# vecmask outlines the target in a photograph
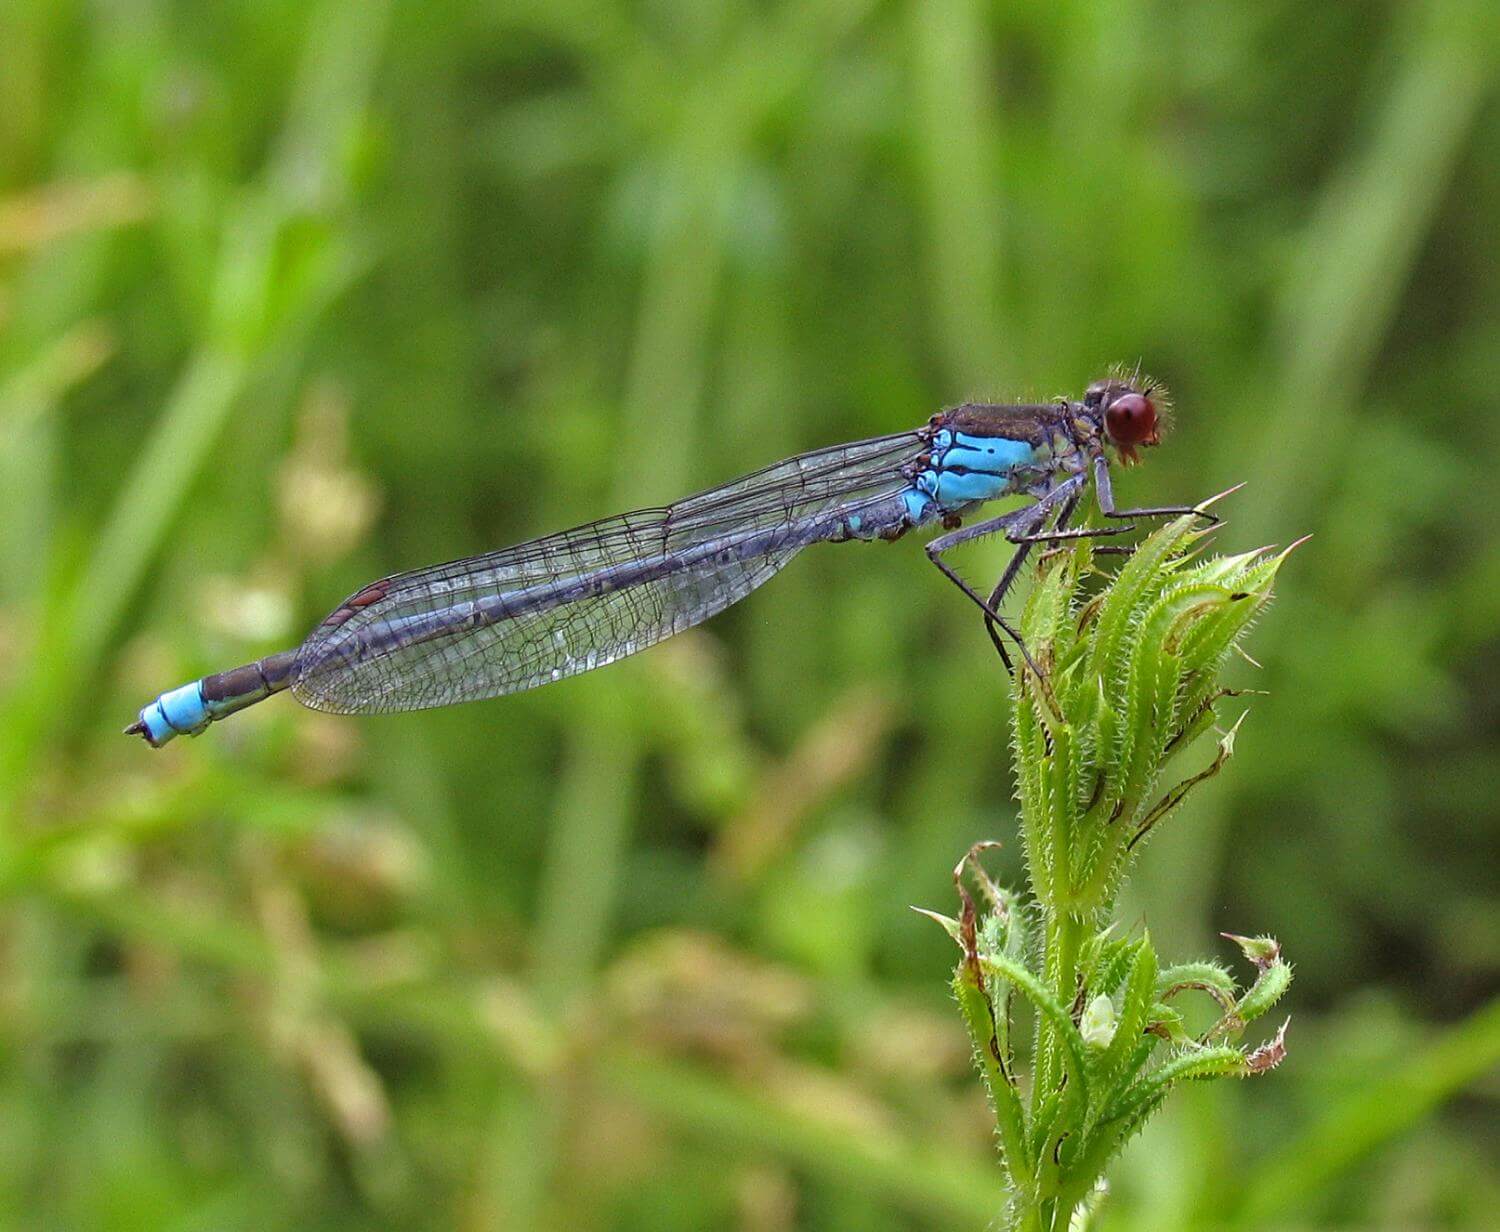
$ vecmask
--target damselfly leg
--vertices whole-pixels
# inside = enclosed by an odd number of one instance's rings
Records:
[[[1203,506],[1180,505],[1118,509],[1114,502],[1111,477],[1107,460],[1103,455],[1097,455],[1093,466],[1096,492],[1100,511],[1103,516],[1114,519],[1173,517],[1195,514],[1203,518],[1211,525],[1217,525],[1221,520],[1218,516]]]
[[[999,613],[998,606],[1018,572],[1032,542],[1042,541],[1036,532],[1047,523],[1054,510],[1062,509],[1057,524],[1062,524],[1075,508],[1086,480],[1080,475],[1070,478],[1044,493],[1030,506],[953,531],[932,540],[924,546],[932,563],[983,612],[987,631],[1008,673],[1013,673],[1013,664],[1000,636],[1002,632],[1013,642],[1033,672],[1040,677],[1041,671],[1015,626]],[[943,555],[958,545],[1001,532],[1017,549],[989,600],[985,599],[943,559]],[[1102,533],[1118,533],[1111,529]]]
[[[1076,511],[1086,483],[1085,475],[1075,475],[1042,495],[1032,506],[949,532],[929,542],[925,548],[934,565],[983,612],[986,629],[1007,672],[1013,674],[1014,665],[1000,634],[1013,643],[1032,670],[1040,676],[1040,669],[1016,627],[1000,613],[1000,607],[1027,560],[1033,544],[1057,544],[1084,539],[1100,539],[1134,531],[1134,524],[1099,527],[1072,527],[1068,524]],[[943,558],[946,553],[964,543],[1001,532],[1017,548],[987,599],[981,596]],[[1095,459],[1093,476],[1101,514],[1114,520],[1198,515],[1215,524],[1219,518],[1200,506],[1169,506],[1120,509],[1115,505],[1108,463],[1102,456]],[[1127,554],[1132,549],[1101,545],[1100,552]]]
[[[1008,672],[1013,672],[1013,666],[1000,638],[997,628],[1010,638],[1034,673],[1040,678],[1042,671],[1031,655],[1018,630],[1008,621],[954,569],[943,558],[944,553],[961,544],[1022,525],[1034,525],[1037,517],[1038,504],[950,532],[927,542],[925,549],[932,564],[983,612],[987,629]]]
[[[1069,523],[1081,499],[1083,480],[1079,477],[1070,483],[1076,486],[1067,494],[1050,529],[1033,528],[1029,533],[1018,533],[1018,528],[1012,528],[1006,538],[1017,547],[989,598],[986,613],[986,629],[1008,674],[1013,674],[1013,666],[989,612],[997,612],[1028,557],[1033,544],[1048,544],[1079,539],[1104,537],[1129,532],[1134,526],[1103,528],[1069,528]],[[1102,546],[1095,551],[1127,553],[1134,549]],[[1036,519],[1037,528],[1045,524],[1046,510],[1042,508],[1040,517]]]
[[[1016,548],[989,597],[987,607],[989,611],[998,611],[1030,553],[1032,544],[1036,539],[1031,535],[1024,535],[1011,540],[1016,543]],[[1008,674],[1013,674],[1013,665],[1001,639],[996,623],[987,614],[985,624],[987,632]],[[1081,492],[1075,491],[1066,497],[1054,523],[1054,530],[1065,529],[1079,503]]]

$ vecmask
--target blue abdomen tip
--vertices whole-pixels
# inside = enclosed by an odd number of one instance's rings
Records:
[[[208,726],[209,720],[202,693],[201,681],[196,681],[163,694],[139,712],[139,730],[153,746],[160,746],[180,734],[196,734]]]

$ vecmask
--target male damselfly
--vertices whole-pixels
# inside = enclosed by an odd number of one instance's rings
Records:
[[[1184,506],[1118,509],[1113,498],[1109,459],[1134,462],[1138,448],[1158,444],[1164,397],[1139,375],[1098,380],[1079,401],[1010,405],[969,403],[938,413],[921,429],[808,452],[663,508],[626,513],[498,551],[387,577],[348,597],[297,647],[166,692],[146,706],[127,730],[157,747],[286,689],[311,709],[347,714],[414,710],[516,692],[602,666],[692,627],[751,593],[810,543],[900,538],[913,529],[937,524],[947,531],[925,544],[929,557],[979,608],[1008,668],[1002,632],[1030,659],[1020,638],[998,609],[1033,543],[1122,533],[1121,519],[1207,512]],[[999,581],[987,597],[972,588],[943,558],[958,544],[1000,532],[1017,548]],[[1115,525],[1071,529],[1068,521],[1092,480],[1100,512]],[[960,520],[986,501],[1016,494],[1032,498],[1024,507],[966,526]]]

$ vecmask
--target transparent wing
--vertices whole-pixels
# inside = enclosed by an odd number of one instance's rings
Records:
[[[841,536],[848,516],[860,515],[863,535],[897,523],[901,512],[902,466],[923,451],[922,437],[909,432],[803,454],[667,507],[623,514],[498,551],[393,576],[352,595],[311,634],[297,653],[291,689],[307,706],[340,713],[367,713],[417,709],[515,692],[604,665],[688,628],[731,605],[774,575],[803,545]]]

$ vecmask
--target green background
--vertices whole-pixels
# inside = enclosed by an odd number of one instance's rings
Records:
[[[1118,488],[1125,502],[1195,500],[1243,480],[1219,542],[1235,550],[1310,533],[1233,679],[1257,690],[1233,762],[1148,849],[1121,918],[1149,925],[1168,959],[1234,955],[1218,931],[1275,932],[1296,966],[1289,1059],[1272,1077],[1184,1092],[1116,1169],[1108,1228],[1492,1227],[1500,1204],[1500,806],[1500,544],[1495,457],[1500,447],[1500,26],[1492,4],[877,3],[873,0],[437,3],[2,0],[0,44],[0,1221],[13,1228],[897,1229],[982,1228],[1000,1203],[987,1116],[947,988],[951,943],[908,904],[952,910],[951,865],[973,839],[1013,836],[1005,682],[977,620],[911,542],[819,548],[726,616],[622,665],[513,698],[409,716],[334,720],[280,698],[157,754],[118,730],[162,688],[291,645],[347,592],[384,573],[470,553],[717,483],[801,449],[907,428],[963,398],[1074,395],[1112,362],[1141,362],[1177,395],[1175,430]],[[1002,552],[982,545],[960,563],[992,577]]]

